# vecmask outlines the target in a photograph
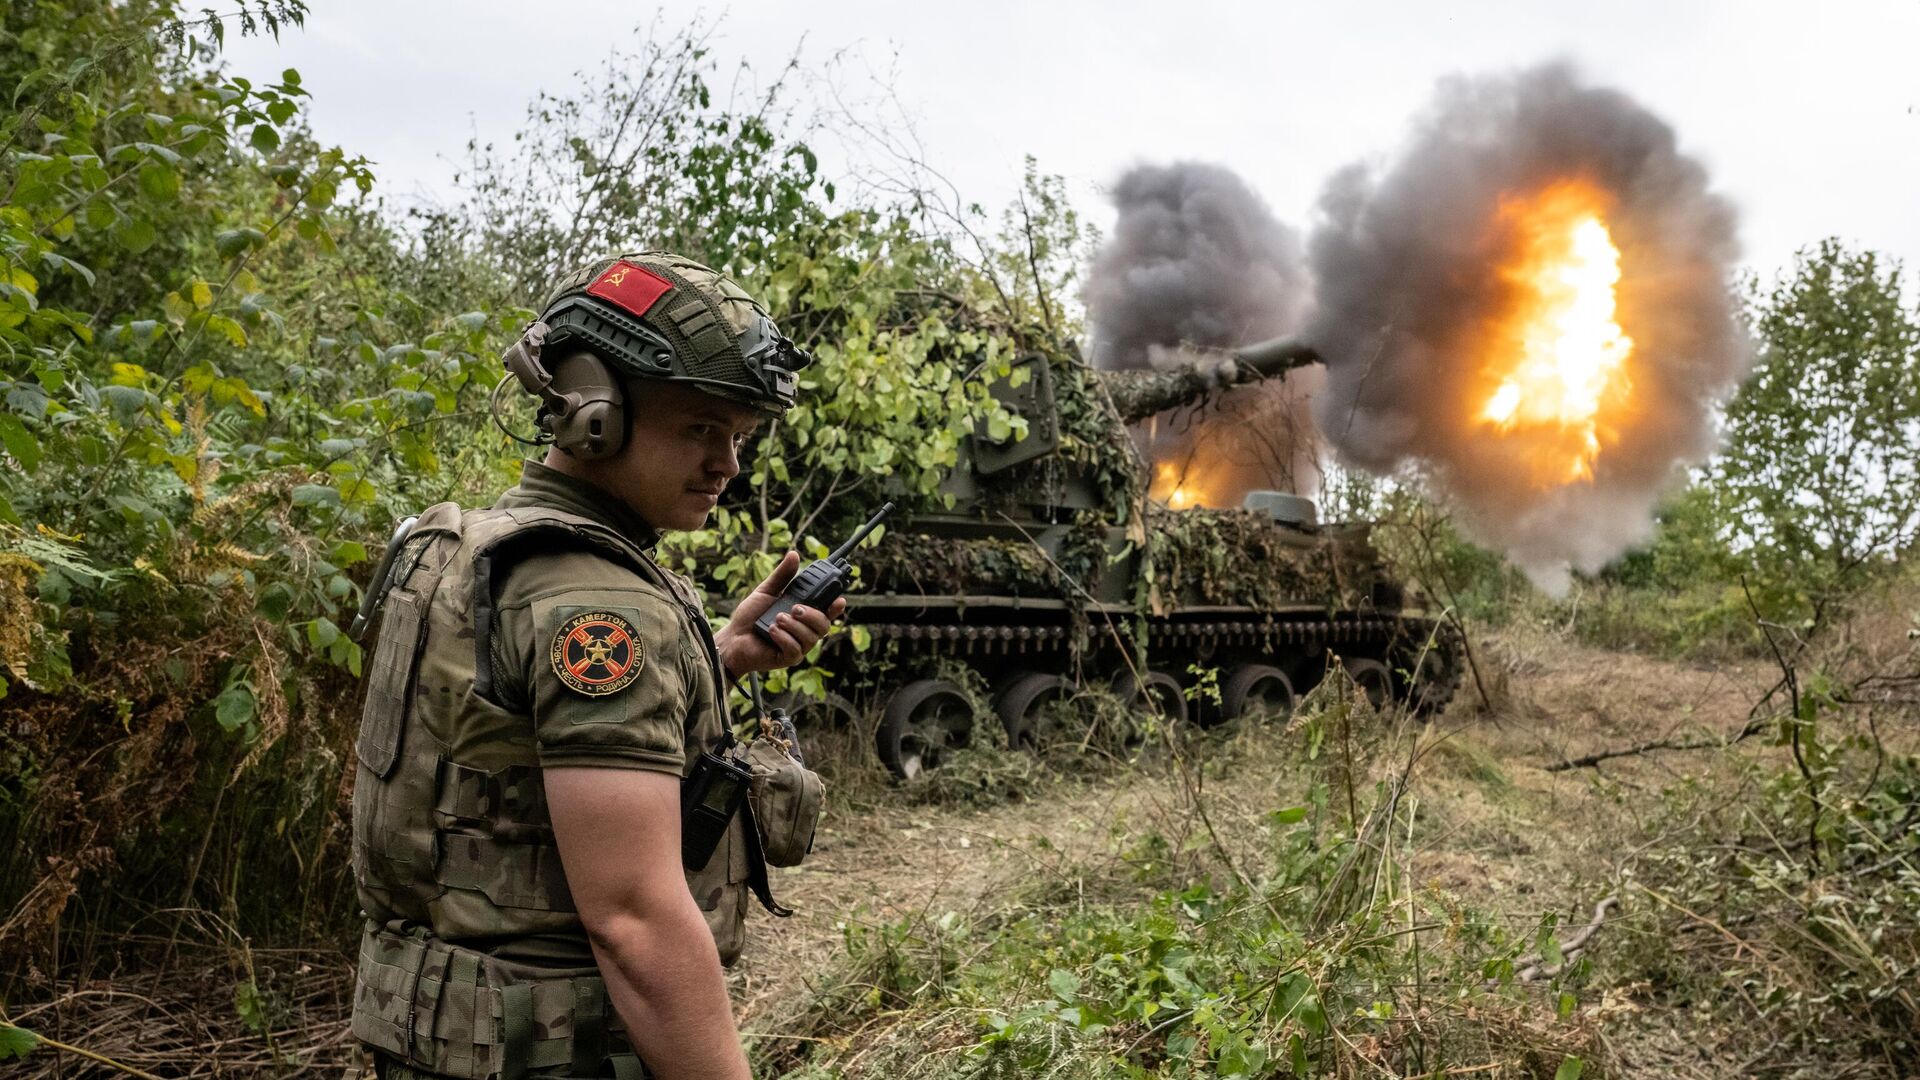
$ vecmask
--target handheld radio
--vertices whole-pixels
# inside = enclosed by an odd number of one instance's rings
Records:
[[[891,510],[894,504],[889,501],[842,545],[825,559],[815,561],[799,571],[779,597],[754,623],[755,630],[762,638],[770,641],[776,618],[797,605],[806,605],[826,613],[832,602],[845,593],[850,569],[849,556]]]
[[[752,770],[725,751],[732,747],[731,732],[720,754],[711,749],[703,750],[693,769],[681,786],[683,866],[691,872],[707,866],[732,820],[746,800],[752,779]]]

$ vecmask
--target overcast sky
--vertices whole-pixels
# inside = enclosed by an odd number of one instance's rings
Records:
[[[314,98],[310,112],[318,137],[371,158],[389,199],[444,198],[469,135],[509,140],[536,90],[563,88],[646,25],[678,26],[700,14],[720,19],[713,44],[724,71],[741,58],[770,73],[798,47],[816,67],[841,52],[840,83],[862,93],[872,71],[889,77],[930,159],[968,198],[994,205],[1015,189],[1026,153],[1068,179],[1080,204],[1104,230],[1112,215],[1100,192],[1132,162],[1183,159],[1214,161],[1240,172],[1290,225],[1305,226],[1324,178],[1345,162],[1391,153],[1443,75],[1507,70],[1558,57],[1574,60],[1589,79],[1624,91],[1667,120],[1741,211],[1748,264],[1771,275],[1799,247],[1831,234],[1920,263],[1920,0],[1807,3],[1671,0],[1573,3],[1453,2],[1242,3],[1029,2],[885,3],[872,0],[667,4],[655,9],[601,0],[534,5],[487,0],[314,0],[306,26],[281,40],[235,42],[227,53],[234,73],[267,77],[297,66]]]

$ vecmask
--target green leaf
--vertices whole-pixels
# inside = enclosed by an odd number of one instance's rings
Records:
[[[319,484],[304,484],[294,487],[292,494],[292,503],[296,506],[338,505],[340,501],[340,492],[332,486]]]
[[[1556,1070],[1553,1080],[1580,1080],[1584,1070],[1584,1062],[1580,1058],[1570,1055],[1563,1060]]]
[[[365,561],[369,558],[369,553],[363,543],[348,540],[336,544],[331,554],[331,560],[336,566],[347,567]]]
[[[235,320],[225,315],[212,315],[207,319],[206,326],[224,336],[230,344],[237,348],[244,348],[249,340],[244,328]]]
[[[213,701],[216,720],[225,731],[234,732],[241,730],[254,718],[256,711],[256,701],[250,685],[244,682],[235,682],[224,689]]]
[[[1048,977],[1048,984],[1056,999],[1069,1003],[1075,1001],[1080,987],[1080,979],[1070,971],[1056,968],[1051,971]]]
[[[1276,824],[1285,825],[1295,824],[1305,819],[1309,808],[1305,806],[1297,806],[1282,809],[1275,811],[1270,815]]]
[[[1557,968],[1563,965],[1564,960],[1556,931],[1557,915],[1550,914],[1544,920],[1536,935],[1536,948],[1544,967]]]
[[[162,162],[151,161],[141,167],[138,173],[139,186],[146,195],[158,200],[171,200],[178,195],[180,188],[180,178],[178,172]]]
[[[204,310],[211,306],[213,298],[212,288],[208,282],[197,280],[190,285],[190,294],[191,302],[196,309]]]
[[[264,240],[265,235],[261,230],[250,228],[221,231],[215,238],[216,251],[222,258],[231,259]]]
[[[32,474],[38,468],[42,455],[40,443],[27,429],[19,418],[10,414],[0,414],[0,443],[26,473]]]
[[[317,649],[329,648],[342,637],[337,625],[322,615],[308,624],[308,640]]]
[[[143,219],[126,219],[115,229],[115,239],[127,251],[134,254],[140,254],[151,248],[157,239],[157,235],[153,225]]]
[[[250,142],[254,149],[263,154],[270,154],[279,148],[281,140],[277,131],[269,123],[259,123],[253,128],[250,138]]]
[[[248,1028],[257,1034],[266,1034],[268,1024],[264,998],[254,980],[237,983],[234,992],[233,1001],[236,1014]]]
[[[40,1044],[40,1038],[30,1030],[10,1024],[0,1022],[0,1061],[16,1058],[23,1059]]]

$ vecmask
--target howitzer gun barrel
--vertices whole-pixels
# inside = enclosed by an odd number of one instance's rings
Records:
[[[1161,412],[1193,404],[1218,391],[1261,377],[1275,377],[1292,369],[1321,361],[1321,357],[1312,347],[1293,339],[1281,338],[1235,349],[1213,364],[1185,364],[1168,369],[1147,371],[1104,371],[1100,373],[1123,423],[1133,424]]]
[[[1276,338],[1234,350],[1232,355],[1236,361],[1246,365],[1264,376],[1278,375],[1288,370],[1322,361],[1320,354],[1311,346],[1292,338]]]

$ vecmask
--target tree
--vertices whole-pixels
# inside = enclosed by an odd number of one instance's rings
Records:
[[[1770,591],[1798,603],[1817,619],[1862,588],[1920,533],[1920,311],[1904,306],[1902,268],[1870,251],[1852,251],[1831,238],[1798,254],[1793,274],[1751,301],[1751,321],[1760,348],[1756,366],[1727,411],[1727,442],[1715,467],[1737,546],[1745,548]]]

